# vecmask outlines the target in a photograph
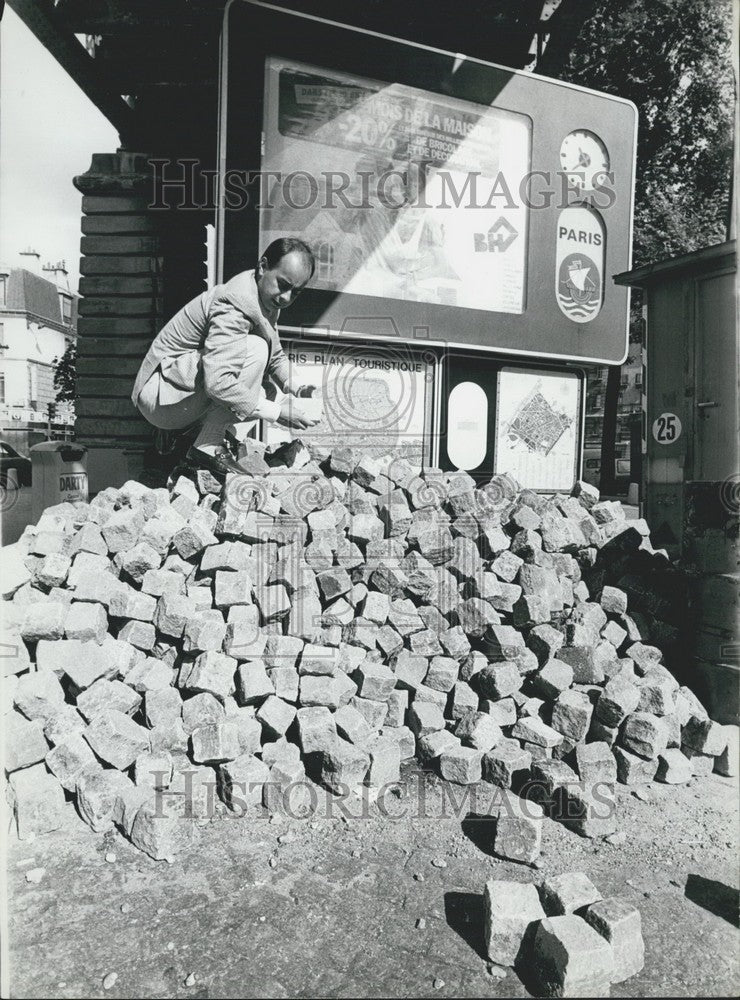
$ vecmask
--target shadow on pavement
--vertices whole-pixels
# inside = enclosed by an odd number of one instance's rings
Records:
[[[490,816],[469,813],[461,823],[461,829],[464,835],[483,853],[494,856],[495,819]]]
[[[448,926],[458,934],[482,959],[487,960],[484,944],[483,934],[484,918],[484,899],[483,895],[465,892],[447,892],[444,897],[445,909],[445,915]]]
[[[715,880],[707,879],[697,874],[688,874],[685,890],[685,897],[710,912],[726,920],[734,926],[740,926],[740,893],[737,889]]]

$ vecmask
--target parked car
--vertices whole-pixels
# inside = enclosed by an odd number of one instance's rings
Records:
[[[6,487],[9,479],[8,474],[9,470],[15,470],[16,479],[19,486],[30,486],[32,481],[32,464],[30,459],[22,456],[6,442],[0,440],[0,486]]]
[[[613,484],[613,494],[617,496],[627,495],[631,479],[630,475],[631,465],[630,458],[624,456],[625,448],[619,448],[615,458],[615,474]],[[597,488],[600,488],[601,465],[601,453],[600,448],[586,448],[584,452],[583,467],[583,479]]]

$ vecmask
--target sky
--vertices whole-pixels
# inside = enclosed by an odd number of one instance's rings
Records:
[[[64,259],[69,270],[72,290],[76,292],[79,273],[81,195],[73,186],[72,177],[88,170],[93,152],[115,152],[119,144],[118,133],[6,4],[0,27],[0,262],[18,266],[17,253],[30,245],[41,254],[42,263]]]

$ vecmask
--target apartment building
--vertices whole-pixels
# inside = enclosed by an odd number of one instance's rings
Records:
[[[0,436],[24,455],[32,444],[47,439],[50,418],[49,404],[55,405],[50,427],[54,437],[68,437],[75,421],[72,404],[57,404],[54,383],[55,363],[76,338],[77,312],[77,296],[72,292],[64,262],[42,264],[40,255],[32,249],[19,253],[17,266],[0,265]]]

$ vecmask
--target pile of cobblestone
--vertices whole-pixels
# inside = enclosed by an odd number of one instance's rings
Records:
[[[489,959],[498,966],[514,966],[537,996],[609,996],[611,985],[623,982],[640,972],[644,966],[645,952],[639,910],[620,897],[603,898],[591,880],[582,872],[567,872],[544,880],[540,885],[495,879],[488,881],[485,888],[485,947]]]
[[[604,501],[585,482],[549,499],[500,475],[480,489],[468,474],[420,468],[401,454],[374,458],[346,447],[327,451],[295,441],[268,449],[252,440],[232,441],[244,475],[230,475],[224,485],[204,470],[174,476],[169,488],[153,489],[134,481],[102,491],[89,503],[52,506],[3,556],[6,739],[4,764],[20,838],[57,828],[73,799],[81,816],[98,832],[116,826],[154,858],[170,857],[192,837],[192,822],[210,809],[213,788],[232,811],[300,806],[302,791],[312,781],[337,794],[360,788],[381,789],[399,780],[401,762],[414,757],[447,780],[464,784],[489,782],[506,789],[507,815],[499,820],[498,853],[528,862],[538,855],[542,816],[553,815],[587,836],[604,836],[615,830],[614,783],[687,782],[694,774],[733,773],[738,730],[713,723],[691,689],[680,686],[663,661],[660,639],[675,640],[676,609],[661,596],[660,615],[652,597],[673,571],[664,552],[654,550],[645,520],[627,520],[620,503]]]

